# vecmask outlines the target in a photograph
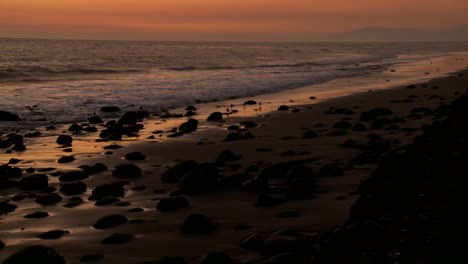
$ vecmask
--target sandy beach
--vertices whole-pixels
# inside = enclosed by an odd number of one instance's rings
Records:
[[[144,127],[117,141],[108,140],[97,142],[100,133],[110,126],[95,124],[99,132],[83,132],[84,125],[76,132],[68,131],[71,124],[48,129],[42,128],[32,131],[17,131],[24,139],[25,151],[0,154],[0,164],[8,164],[1,168],[0,214],[0,241],[6,245],[0,252],[0,262],[21,248],[33,245],[44,245],[56,249],[68,263],[84,262],[86,256],[98,263],[186,263],[155,261],[164,256],[179,257],[190,263],[274,263],[275,245],[283,243],[287,233],[298,233],[307,238],[342,225],[348,219],[349,213],[359,196],[358,187],[367,179],[387,153],[405,148],[436,119],[435,110],[443,105],[447,105],[466,92],[468,85],[468,54],[455,54],[450,56],[398,65],[381,73],[353,78],[340,79],[314,86],[251,97],[196,105],[196,115],[190,117],[200,122],[186,130],[178,127],[190,118],[155,115],[138,120]],[[258,252],[252,244],[258,234],[269,237],[272,252]],[[206,255],[222,251],[232,262],[207,262]],[[55,142],[60,134],[72,135],[73,143],[61,145]],[[103,228],[98,228],[97,221],[108,214],[115,217]],[[39,238],[41,234],[54,230],[64,230],[51,239]],[[214,121],[205,121],[212,112],[221,112],[222,119]],[[107,244],[104,239],[117,232],[122,235]],[[2,131],[1,140],[12,138],[13,131]],[[42,217],[24,218],[34,212],[46,212]],[[171,114],[185,114],[185,109],[170,109]],[[124,114],[120,112],[103,121],[115,120]],[[105,167],[80,167],[103,163]],[[48,195],[46,203],[37,199]],[[59,163],[64,156],[72,159]],[[195,161],[190,166],[183,161]],[[14,174],[12,168],[21,169]],[[123,164],[135,166],[118,167]],[[36,132],[41,135],[27,135]]]

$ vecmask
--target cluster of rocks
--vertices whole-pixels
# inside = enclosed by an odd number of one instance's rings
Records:
[[[442,106],[443,112],[438,114],[438,119],[432,125],[426,127],[422,136],[418,136],[404,151],[391,152],[381,159],[376,170],[368,180],[363,183],[359,189],[360,197],[352,208],[349,219],[345,224],[328,233],[322,234],[319,239],[311,244],[305,257],[312,263],[363,263],[362,259],[367,263],[444,263],[466,261],[466,257],[461,248],[465,237],[460,232],[466,225],[460,217],[463,206],[468,159],[468,120],[468,97],[463,96],[448,106]],[[381,114],[391,114],[387,111],[379,111],[364,115],[366,120],[378,118]]]

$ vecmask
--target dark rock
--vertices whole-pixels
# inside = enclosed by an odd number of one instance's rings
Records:
[[[51,248],[44,246],[39,245],[35,246],[31,246],[20,250],[10,256],[3,261],[2,264],[22,264],[34,262],[40,264],[64,264],[66,263],[64,259],[58,252]]]
[[[285,105],[281,105],[278,109],[278,111],[287,111],[291,108],[289,106]]]
[[[142,263],[143,264],[187,264],[189,263],[182,258],[178,257],[165,256],[154,260]]]
[[[37,175],[27,176],[25,177],[20,180],[20,188],[23,190],[42,190],[47,188],[48,186],[48,178],[46,175],[42,174],[35,174]]]
[[[197,108],[195,106],[189,105],[191,106],[188,106],[184,109],[187,111],[197,111]]]
[[[0,240],[0,249],[1,251],[4,247],[5,249],[5,243],[4,242]]]
[[[89,198],[89,200],[98,200],[102,199],[106,197],[124,197],[125,194],[123,186],[121,183],[113,183],[109,184],[106,184],[98,186],[93,189],[92,194]]]
[[[4,202],[0,202],[0,215],[5,214],[11,213],[12,212],[16,210],[17,206],[6,201],[2,201]]]
[[[57,138],[56,142],[57,144],[64,145],[71,145],[73,141],[73,138],[71,136],[67,135],[61,135]]]
[[[22,143],[18,143],[14,145],[11,149],[11,150],[16,151],[17,151],[21,152],[26,150],[26,146]]]
[[[181,196],[176,196],[178,197],[168,197],[160,199],[160,200],[156,208],[159,211],[163,212],[167,212],[189,207],[189,202],[186,198]]]
[[[59,181],[61,182],[65,182],[80,181],[88,178],[90,176],[86,173],[81,171],[70,171],[72,172],[67,172],[63,174],[59,177]]]
[[[1,110],[0,111],[0,121],[21,121],[21,120],[18,115],[17,115],[13,113]]]
[[[353,131],[363,131],[367,130],[367,128],[364,124],[360,123],[356,123],[353,128]]]
[[[88,118],[88,122],[91,124],[100,124],[105,122],[98,116],[92,116]]]
[[[294,218],[299,217],[302,215],[299,212],[295,211],[286,211],[279,213],[277,216],[277,217],[282,218]]]
[[[105,197],[96,201],[94,205],[99,206],[101,206],[110,205],[120,201],[121,200],[115,197]]]
[[[335,123],[333,126],[334,129],[348,129],[352,127],[352,124],[346,121],[342,121]]]
[[[99,219],[93,226],[94,228],[99,229],[106,229],[111,228],[116,226],[121,225],[128,222],[128,219],[125,217],[121,215],[108,215]]]
[[[49,194],[41,195],[37,196],[35,202],[42,205],[50,205],[58,203],[63,199],[59,194],[55,193],[51,193]]]
[[[348,134],[348,132],[344,130],[335,130],[337,131],[333,131],[326,134],[328,136],[332,137],[343,136]]]
[[[125,155],[125,157],[126,160],[134,161],[138,161],[145,160],[146,158],[146,156],[139,152],[132,152]]]
[[[64,156],[60,158],[59,158],[57,162],[60,163],[69,163],[75,161],[75,158],[72,156]]]
[[[106,165],[102,163],[97,163],[93,165],[83,165],[78,168],[80,168],[82,169],[84,173],[88,175],[92,175],[100,173],[105,171],[108,169]]]
[[[122,110],[119,107],[115,106],[103,106],[105,107],[101,107],[100,111],[103,112],[109,112],[107,113],[113,112],[117,112]]]
[[[252,121],[243,121],[239,124],[245,127],[246,128],[254,128],[258,126],[258,124],[256,122]]]
[[[212,113],[208,116],[207,121],[221,121],[223,120],[223,116],[221,112],[214,112]]]
[[[29,138],[31,138],[38,137],[42,135],[42,133],[38,131],[30,133],[28,133],[24,135],[24,137]]]
[[[85,132],[92,133],[98,132],[98,129],[97,128],[93,126],[88,126],[90,127],[87,127],[83,129]]]
[[[256,105],[257,103],[257,102],[253,100],[250,100],[246,101],[242,104],[247,105]]]
[[[378,107],[380,108],[375,108],[367,112],[363,112],[361,115],[360,120],[363,121],[372,121],[378,119],[379,117],[391,115],[393,114],[393,111],[389,109]]]
[[[70,183],[62,184],[60,190],[60,192],[64,193],[66,195],[70,195],[68,196],[74,195],[78,195],[83,193],[86,192],[87,188],[87,186],[85,183],[81,182],[73,182],[75,183]]]
[[[68,131],[75,132],[84,130],[83,129],[83,127],[75,123],[71,125],[68,129]]]
[[[276,197],[266,194],[261,194],[257,197],[256,206],[261,207],[268,207],[280,204],[280,203],[284,202],[285,199],[280,197]]]
[[[190,161],[183,161],[177,164],[170,168],[162,174],[161,179],[162,182],[167,183],[175,183],[179,182],[182,177],[190,173],[194,168],[198,166],[198,163],[192,160],[188,160]]]
[[[127,211],[130,212],[135,213],[144,212],[144,209],[142,208],[133,208]]]
[[[188,111],[183,115],[186,117],[191,117],[196,115],[198,114],[194,111]]]
[[[24,216],[24,218],[31,219],[39,219],[48,217],[50,215],[46,212],[33,212],[35,213],[28,214]]]
[[[311,130],[309,130],[305,132],[303,136],[304,139],[310,139],[318,137],[318,134],[315,132]]]
[[[240,244],[241,247],[249,250],[256,251],[262,251],[264,247],[264,237],[261,235],[257,233],[252,233],[243,238]]]
[[[106,245],[119,244],[123,244],[128,242],[134,238],[136,236],[132,235],[123,233],[115,233],[111,235],[102,240],[100,243]]]
[[[215,229],[215,225],[212,223],[210,219],[205,216],[201,214],[191,214],[186,219],[181,227],[181,231],[188,234],[199,235],[208,234],[212,233]]]
[[[200,164],[194,168],[191,172],[187,174],[182,177],[179,183],[179,188],[182,193],[191,194],[196,194],[210,192],[215,191],[217,187],[218,183],[218,172],[215,164],[206,163],[204,164]]]
[[[343,173],[342,164],[340,163],[331,163],[333,164],[328,164],[321,167],[319,172],[320,176],[327,177],[334,177],[341,176]]]
[[[115,166],[115,169],[112,174],[113,176],[121,178],[135,178],[141,176],[142,172],[141,168],[138,167],[138,166],[131,164],[123,164]]]
[[[38,235],[38,238],[45,239],[58,239],[65,235],[70,233],[69,231],[65,230],[52,230]]]
[[[104,257],[104,255],[100,255],[96,254],[97,255],[84,255],[80,257],[80,263],[95,262],[102,260]]]
[[[215,163],[222,164],[226,162],[232,162],[240,160],[241,156],[242,155],[238,155],[229,150],[223,150],[218,156]]]
[[[214,252],[207,255],[201,260],[200,264],[227,264],[231,263],[231,259],[229,255],[227,253],[223,252]]]
[[[178,129],[180,131],[178,132],[186,133],[190,133],[196,131],[198,126],[199,121],[195,119],[189,119],[188,121],[181,124]]]

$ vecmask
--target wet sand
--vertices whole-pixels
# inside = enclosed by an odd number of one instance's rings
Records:
[[[9,214],[0,216],[0,238],[7,246],[0,251],[0,261],[23,246],[40,244],[52,247],[65,256],[67,263],[79,263],[80,255],[101,254],[105,257],[97,263],[137,263],[165,256],[181,256],[190,263],[198,263],[202,256],[211,252],[226,251],[232,258],[234,263],[256,263],[266,257],[240,246],[243,237],[256,232],[272,232],[286,228],[298,230],[307,234],[327,230],[344,222],[357,197],[355,192],[360,184],[374,169],[379,158],[389,151],[404,147],[422,132],[421,127],[432,123],[434,117],[428,112],[450,102],[460,94],[465,93],[468,83],[467,72],[452,73],[448,76],[428,81],[433,75],[456,71],[466,67],[467,61],[460,56],[398,67],[378,75],[362,78],[338,80],[317,86],[250,98],[198,105],[198,115],[193,117],[201,121],[197,131],[177,138],[165,138],[169,133],[155,134],[155,139],[146,139],[156,130],[166,131],[187,119],[144,119],[145,129],[139,132],[139,138],[128,138],[116,143],[125,147],[116,150],[110,155],[104,155],[102,147],[111,144],[107,142],[96,143],[97,134],[74,136],[73,153],[64,153],[55,142],[56,136],[68,127],[45,132],[40,138],[25,141],[27,149],[24,153],[2,154],[0,158],[3,164],[13,157],[23,160],[15,165],[23,169],[54,167],[55,171],[47,172],[50,186],[60,188],[60,181],[51,173],[74,169],[83,164],[103,163],[110,169],[83,180],[87,185],[87,191],[80,195],[85,202],[74,208],[62,207],[72,197],[62,194],[65,198],[56,205],[43,207],[28,198],[21,201],[10,201],[19,207]],[[214,192],[184,195],[189,201],[190,207],[168,212],[156,211],[158,199],[169,196],[179,185],[162,183],[160,177],[169,168],[182,160],[194,160],[200,163],[214,162],[223,150],[230,150],[242,158],[217,167],[220,175],[234,181],[217,187]],[[283,198],[284,189],[288,187],[287,178],[270,179],[268,190],[245,192],[238,182],[252,179],[264,169],[279,162],[299,161],[314,171],[313,199],[286,199],[275,205],[260,206],[256,204],[261,194]],[[119,180],[111,175],[115,165],[134,163],[142,169],[142,176],[130,179],[124,189],[126,194],[121,200],[132,204],[125,206],[110,205],[98,206],[87,200],[95,186]],[[212,220],[216,227],[215,232],[205,235],[190,235],[179,230],[182,223],[191,213],[200,213]],[[91,226],[100,218],[109,214],[121,214],[130,219],[143,219],[142,223],[128,223],[109,229],[97,230]],[[231,133],[227,128],[247,120],[259,125],[247,129],[255,138],[226,142],[225,138]],[[117,232],[135,235],[130,242],[120,245],[103,245],[98,243],[107,236]],[[388,118],[379,123],[360,120],[362,113],[376,108],[390,109],[392,113],[379,118]],[[390,146],[372,152],[372,158],[362,155],[370,144],[369,134],[376,134]],[[223,122],[209,122],[203,121],[210,112],[232,110],[231,103],[238,112],[225,117]],[[71,232],[56,240],[41,240],[35,236],[53,229],[67,230]],[[147,159],[140,161],[125,161],[125,154],[133,152],[143,153]],[[49,212],[50,216],[43,219],[25,219],[24,215],[37,211]],[[1,191],[2,201],[23,192],[16,188]],[[73,163],[57,164],[57,158],[65,155],[73,155],[76,159]],[[324,166],[339,163],[339,173],[326,173]],[[330,87],[349,86],[349,96]],[[289,105],[288,111],[276,111],[280,105]],[[257,104],[244,106],[243,101],[255,100]],[[365,129],[353,129],[358,122],[364,124]],[[242,224],[252,227],[243,231],[236,227]],[[144,191],[131,190],[136,186],[146,186]],[[133,208],[144,208],[143,212],[128,212]],[[295,217],[279,217],[284,211]],[[175,108],[174,113],[183,112]]]

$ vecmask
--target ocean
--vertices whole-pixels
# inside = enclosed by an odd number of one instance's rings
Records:
[[[116,105],[126,110],[143,108],[153,112],[197,103],[244,97],[308,86],[336,79],[370,74],[390,69],[394,64],[439,57],[451,53],[468,51],[468,43],[257,43],[199,42],[159,42],[105,41],[5,39],[0,39],[0,109],[18,113],[25,122],[36,124],[53,123],[68,123],[82,121],[105,105]]]

